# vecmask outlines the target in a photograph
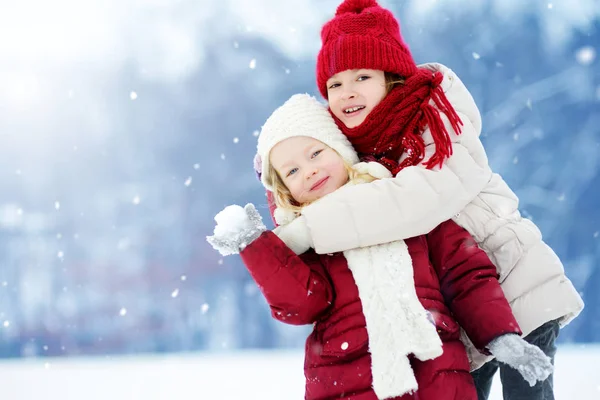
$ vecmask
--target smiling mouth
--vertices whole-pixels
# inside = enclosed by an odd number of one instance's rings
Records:
[[[343,110],[344,114],[349,115],[350,115],[359,111],[365,108],[365,106],[353,106],[355,107],[350,107]]]
[[[330,177],[327,177],[320,180],[312,186],[310,190],[313,191],[318,189],[322,187],[326,182],[329,178]]]

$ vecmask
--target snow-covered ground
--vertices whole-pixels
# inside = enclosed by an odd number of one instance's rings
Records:
[[[271,400],[303,399],[302,353],[297,351],[257,351],[220,354],[203,354],[99,358],[11,360],[0,361],[0,398],[8,400],[35,400],[39,399],[60,400],[126,400],[164,400],[168,399],[187,400],[227,400],[252,399]],[[556,399],[600,400],[600,345],[561,346],[557,359],[555,383]],[[496,382],[491,399],[498,400],[502,399],[500,387]]]

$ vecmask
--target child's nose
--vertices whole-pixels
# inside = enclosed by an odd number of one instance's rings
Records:
[[[316,168],[312,168],[309,172],[306,177],[307,180],[310,179],[310,178],[318,173],[318,168],[314,167]]]
[[[351,89],[347,89],[343,91],[342,95],[342,99],[347,100],[356,97],[356,93]]]

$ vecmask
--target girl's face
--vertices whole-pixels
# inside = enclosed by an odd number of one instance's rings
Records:
[[[361,69],[356,70],[346,70],[333,75],[327,82],[328,102],[330,108],[334,115],[344,123],[346,127],[353,128],[360,125],[368,115],[379,103],[386,95],[386,86],[385,73],[379,70]]]
[[[295,201],[302,205],[316,200],[338,189],[348,181],[348,173],[343,160],[336,151],[316,139],[304,136],[299,136],[286,139],[274,146],[270,153],[270,162],[275,169],[290,192]]]

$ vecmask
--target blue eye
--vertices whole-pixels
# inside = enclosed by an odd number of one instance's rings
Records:
[[[319,155],[322,151],[323,150],[317,150],[319,151],[315,151],[312,155],[311,158],[314,158]]]
[[[298,171],[298,168],[294,168],[288,172],[287,176],[290,176],[294,174]]]
[[[358,77],[357,80],[359,81],[363,81],[371,78],[371,77],[366,75],[362,75]]]
[[[329,89],[333,89],[338,87],[341,86],[339,83],[335,83],[331,84],[328,88]]]

